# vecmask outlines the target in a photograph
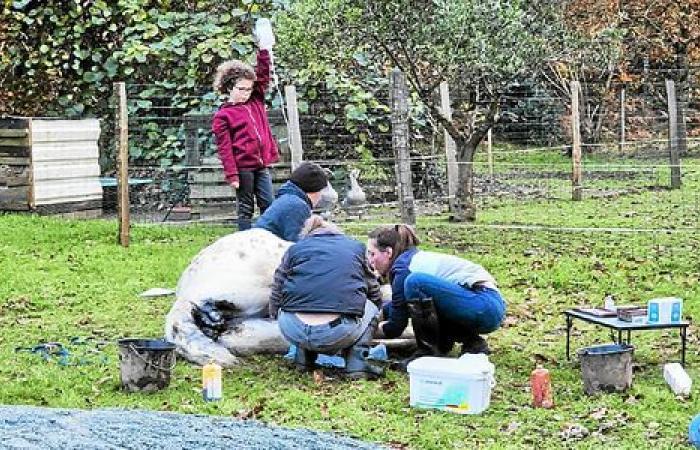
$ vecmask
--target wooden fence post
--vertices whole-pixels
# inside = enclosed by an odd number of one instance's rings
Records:
[[[197,116],[186,114],[183,117],[183,122],[185,134],[185,165],[189,167],[200,166],[202,157],[199,145],[198,133],[199,129],[198,125],[200,121]]]
[[[288,140],[291,156],[291,170],[293,170],[300,164],[303,159],[303,150],[300,129],[298,108],[297,103],[296,88],[292,85],[287,85],[285,88],[285,95],[288,121],[287,125],[288,131]]]
[[[118,239],[120,244],[125,247],[129,247],[130,230],[129,192],[128,177],[129,159],[128,146],[128,118],[126,88],[124,82],[116,82],[114,85],[114,91],[117,98],[116,119],[117,169],[117,206],[119,225],[119,235]]]
[[[572,200],[579,201],[582,199],[582,190],[581,150],[580,120],[579,103],[579,97],[580,87],[578,81],[571,81],[571,99],[572,103],[571,107],[572,111],[571,123],[572,133]]]
[[[492,128],[489,128],[487,135],[487,158],[489,174],[490,179],[493,179],[493,173],[494,169],[493,164],[492,139]]]
[[[681,177],[679,151],[677,104],[675,85],[674,81],[670,79],[665,80],[667,93],[668,105],[668,115],[669,119],[668,126],[668,141],[670,158],[671,180],[671,188],[676,189],[681,187]]]
[[[625,109],[626,97],[626,84],[622,82],[622,86],[620,92],[620,131],[618,148],[621,153],[624,149],[626,136],[626,113]]]
[[[392,142],[395,158],[395,168],[402,222],[412,225],[416,224],[415,207],[412,186],[409,149],[408,104],[408,93],[404,74],[399,69],[394,68],[391,75],[392,127]]]
[[[454,140],[445,128],[444,133],[446,158],[447,168],[448,194],[449,210],[454,211],[454,201],[456,197],[458,178],[458,168],[456,160],[456,145]],[[440,82],[439,90],[441,101],[441,105],[442,113],[448,120],[452,120],[452,114],[449,93],[449,87],[447,81]]]

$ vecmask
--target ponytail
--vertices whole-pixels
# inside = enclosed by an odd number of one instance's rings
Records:
[[[393,251],[391,263],[401,254],[406,251],[417,246],[420,242],[415,231],[411,226],[404,224],[395,224],[397,225],[380,227],[372,231],[368,237],[376,241],[376,246],[381,250],[385,250],[391,247]]]

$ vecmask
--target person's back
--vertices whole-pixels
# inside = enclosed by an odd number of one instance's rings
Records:
[[[311,216],[312,209],[312,204],[305,192],[292,182],[287,180],[279,189],[276,198],[268,208],[257,220],[254,225],[254,228],[261,228],[266,230],[285,240],[295,242],[299,239],[299,234],[305,221]]]
[[[378,304],[382,301],[376,276],[367,263],[365,245],[346,236],[335,226],[326,222],[319,216],[311,216],[305,225],[302,240],[288,249],[275,273],[270,300],[270,316],[277,319],[284,338],[298,348],[293,361],[300,370],[309,370],[313,368],[318,353],[332,354],[341,351],[345,359],[345,375],[354,378],[373,378],[383,373],[382,368],[375,366],[367,360],[369,344],[377,325]]]
[[[299,240],[299,235],[306,220],[311,217],[312,209],[321,197],[321,192],[328,184],[328,175],[323,168],[314,163],[304,162],[297,167],[292,173],[289,180],[280,187],[276,198],[263,214],[259,217],[254,226],[265,229],[283,239],[295,242]]]
[[[365,249],[363,244],[344,235],[330,232],[320,232],[309,236],[292,246],[288,252],[289,262],[293,270],[293,275],[287,278],[284,289],[283,309],[292,312],[331,312],[358,316],[362,315],[367,298],[367,283],[365,277]]]
[[[430,251],[418,250],[414,252],[409,252],[398,257],[395,263],[395,267],[400,265],[402,259],[408,259],[404,265],[406,270],[410,273],[416,272],[425,273],[444,279],[453,283],[470,287],[476,282],[486,283],[491,287],[496,288],[496,282],[492,275],[482,266],[469,260],[452,255]]]

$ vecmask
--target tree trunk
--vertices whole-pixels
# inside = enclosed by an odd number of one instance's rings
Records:
[[[456,156],[458,168],[457,191],[451,208],[452,212],[450,220],[457,222],[476,221],[476,207],[474,199],[474,169],[473,165],[475,152],[478,146],[496,122],[496,115],[499,109],[499,95],[489,99],[489,107],[483,111],[483,120],[476,125],[472,119],[466,122],[464,116],[461,121],[454,119],[448,120],[436,104],[427,102],[434,116],[438,118],[455,142]]]
[[[457,222],[472,222],[476,220],[476,205],[474,199],[474,170],[473,161],[478,141],[470,140],[460,140],[456,142],[458,153],[458,184],[456,196],[454,203],[454,210],[449,220]]]
[[[613,71],[608,71],[604,89],[602,93],[597,97],[599,110],[597,112],[593,129],[593,134],[590,143],[595,144],[599,143],[601,138],[604,119],[607,115],[607,102],[605,96],[610,91],[612,83],[613,75]]]

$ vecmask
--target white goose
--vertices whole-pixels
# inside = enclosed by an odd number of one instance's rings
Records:
[[[349,174],[350,182],[350,187],[343,202],[343,207],[354,207],[361,206],[366,204],[366,195],[358,183],[358,179],[360,172],[358,169],[352,169]]]

